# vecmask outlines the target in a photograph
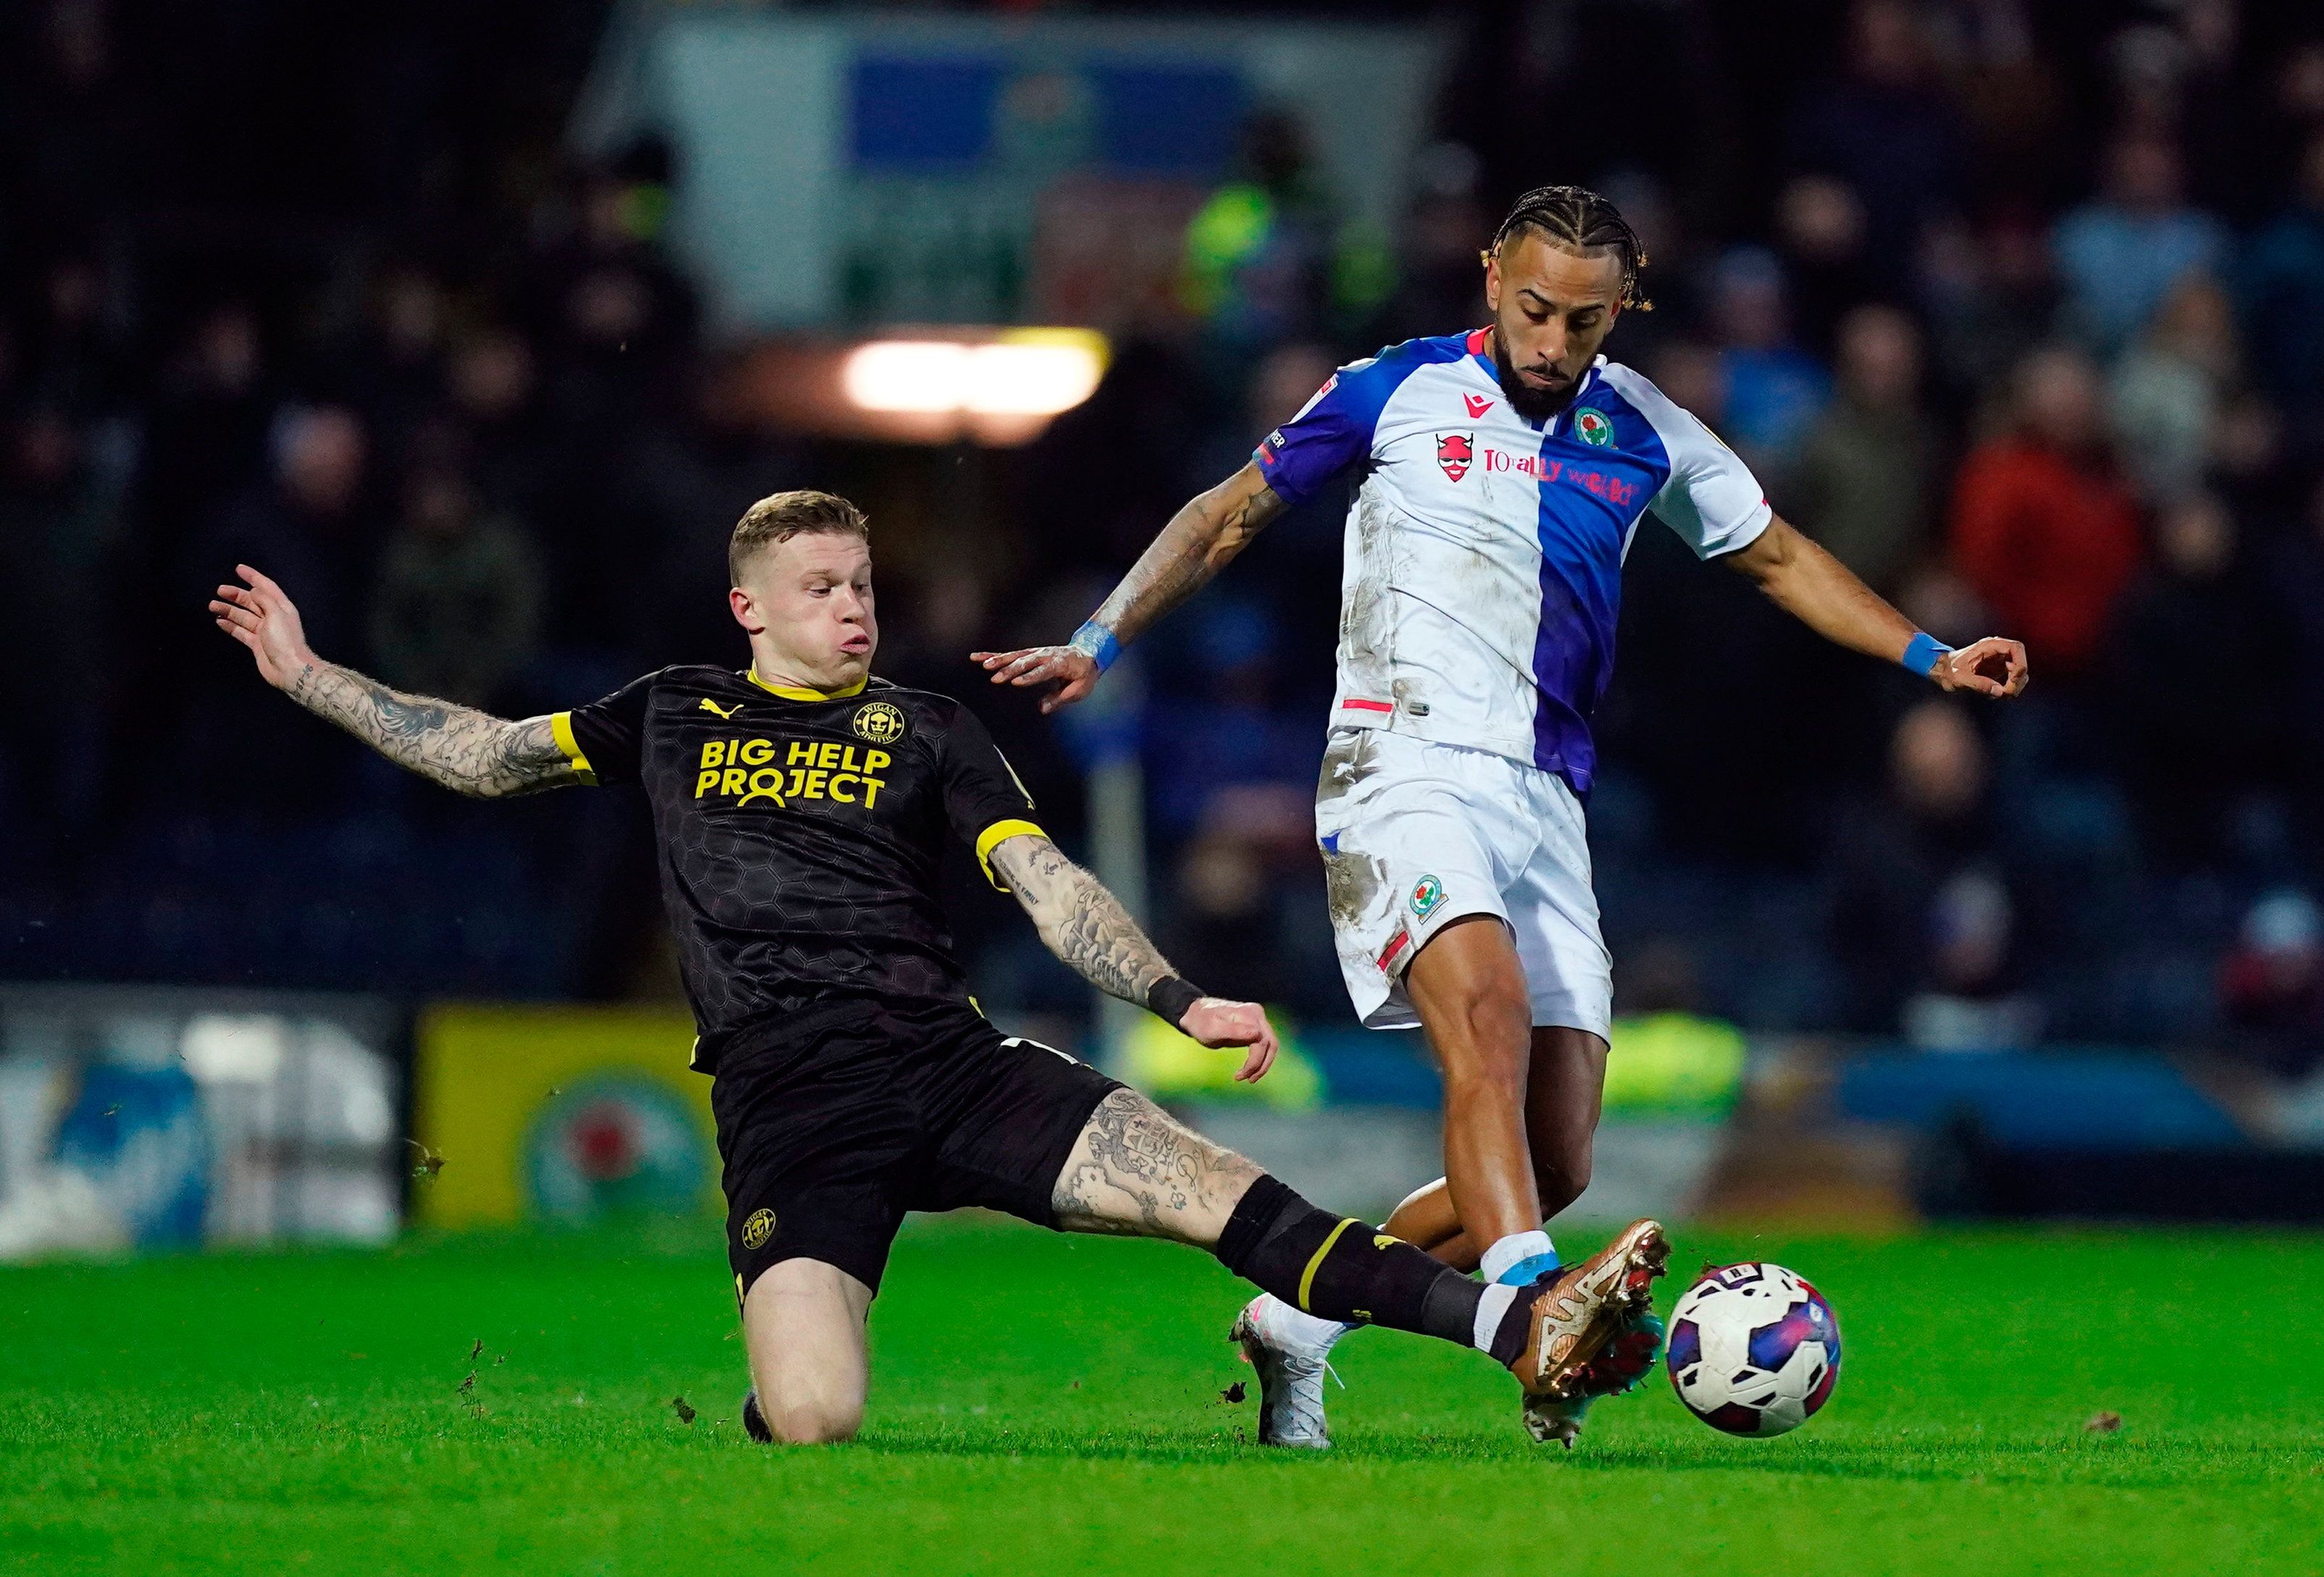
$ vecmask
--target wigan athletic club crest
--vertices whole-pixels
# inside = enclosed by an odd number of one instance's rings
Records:
[[[1440,466],[1450,480],[1456,483],[1462,479],[1474,460],[1473,434],[1447,433],[1440,436],[1436,456]]]
[[[1594,447],[1605,447],[1611,445],[1613,438],[1611,423],[1602,412],[1591,409],[1585,409],[1577,412],[1574,420],[1574,429],[1582,441]]]
[[[905,716],[898,707],[885,701],[871,701],[859,707],[853,717],[853,728],[859,737],[876,744],[892,743],[905,733],[907,725]]]

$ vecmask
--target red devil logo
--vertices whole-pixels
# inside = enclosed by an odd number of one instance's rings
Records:
[[[1473,435],[1447,433],[1440,436],[1436,456],[1439,464],[1450,480],[1456,483],[1462,479],[1474,459]]]

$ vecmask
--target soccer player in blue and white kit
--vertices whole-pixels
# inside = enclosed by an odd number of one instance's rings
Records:
[[[1668,1251],[1656,1222],[1638,1222],[1588,1261],[1562,1266],[1544,1226],[1587,1185],[1608,1047],[1611,973],[1591,882],[1583,805],[1598,768],[1590,721],[1611,675],[1621,563],[1648,511],[1696,550],[1750,577],[1777,604],[1840,646],[1908,668],[1945,690],[2015,696],[2029,677],[2022,644],[1992,636],[1954,650],[1925,634],[1772,510],[1748,468],[1698,420],[1599,348],[1636,291],[1642,249],[1614,206],[1585,189],[1548,186],[1522,197],[1482,254],[1490,325],[1466,334],[1411,340],[1343,368],[1233,476],[1183,507],[1069,645],[976,655],[999,683],[1056,686],[1045,711],[1082,699],[1124,646],[1205,583],[1282,510],[1351,482],[1334,700],[1316,811],[1339,956],[1356,1012],[1372,1028],[1423,1028],[1443,1071],[1445,1176],[1406,1198],[1381,1229],[1486,1277],[1496,1305],[1526,1288],[1564,1314],[1562,1384],[1526,1396],[1526,1420],[1536,1437],[1572,1443],[1592,1397],[1622,1388],[1650,1368],[1659,1342],[1647,1295]],[[1323,1446],[1323,1360],[1347,1326],[1261,1296],[1235,1326],[1263,1381],[1262,1441]]]

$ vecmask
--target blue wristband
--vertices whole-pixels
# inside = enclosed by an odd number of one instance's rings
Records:
[[[1075,633],[1069,644],[1075,649],[1083,650],[1093,658],[1099,672],[1102,674],[1114,665],[1120,654],[1120,645],[1113,632],[1093,620],[1085,622]]]
[[[1950,653],[1954,649],[1941,643],[1924,632],[1915,632],[1900,659],[1903,667],[1921,677],[1928,677],[1941,658]]]

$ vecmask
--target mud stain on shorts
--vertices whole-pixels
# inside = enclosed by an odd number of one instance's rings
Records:
[[[1332,731],[1322,761],[1317,790],[1318,809],[1335,804],[1355,791],[1377,770],[1375,731],[1369,729],[1341,728]]]
[[[1377,904],[1388,881],[1385,862],[1374,856],[1354,851],[1327,851],[1323,853],[1328,904],[1334,926],[1351,929],[1360,927]]]
[[[1325,871],[1328,906],[1335,927],[1355,928],[1378,908],[1389,881],[1384,861],[1358,850],[1339,848],[1336,833],[1321,847]],[[1371,729],[1341,728],[1331,732],[1322,762],[1317,794],[1319,822],[1330,821],[1330,810],[1358,792],[1379,769],[1378,733]]]

